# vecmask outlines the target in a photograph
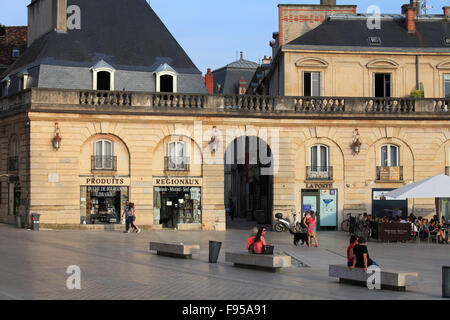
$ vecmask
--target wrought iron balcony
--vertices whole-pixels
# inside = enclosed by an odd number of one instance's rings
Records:
[[[115,156],[92,156],[91,159],[91,165],[92,171],[117,171],[117,157]]]
[[[333,167],[329,167],[313,166],[309,167],[308,165],[306,172],[306,180],[321,180],[326,181],[333,180]]]
[[[15,156],[17,157],[9,157],[8,160],[8,170],[9,172],[18,171],[19,157]]]
[[[377,181],[403,181],[403,166],[395,166],[387,167],[379,166],[376,168],[377,172]]]
[[[165,157],[165,165],[164,167],[165,171],[186,171],[186,172],[190,170],[190,158],[188,157],[172,157],[168,156],[170,157]]]

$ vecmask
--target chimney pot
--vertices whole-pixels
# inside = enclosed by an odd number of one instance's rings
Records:
[[[408,6],[407,9],[406,16],[406,20],[408,33],[415,33],[416,31],[415,21],[416,19],[416,10],[414,6]]]
[[[445,6],[444,8],[443,6],[444,15],[447,20],[449,20],[450,18],[450,6]]]

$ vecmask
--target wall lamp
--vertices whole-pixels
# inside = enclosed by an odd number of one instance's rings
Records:
[[[351,146],[352,149],[354,154],[359,154],[360,152],[362,143],[361,142],[359,133],[358,129],[355,129],[354,134],[353,142]]]
[[[52,145],[54,150],[57,151],[60,149],[61,145],[62,138],[60,134],[60,131],[58,123],[55,123],[55,135],[52,140]]]

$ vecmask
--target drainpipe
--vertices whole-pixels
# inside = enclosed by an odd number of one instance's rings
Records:
[[[419,57],[420,56],[416,55],[416,90],[420,90],[419,85]]]

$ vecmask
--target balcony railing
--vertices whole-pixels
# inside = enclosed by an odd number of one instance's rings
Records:
[[[450,117],[450,98],[434,98],[414,99],[406,97],[390,98],[326,96],[317,97],[291,96],[237,95],[204,94],[192,93],[171,93],[149,92],[77,90],[66,89],[32,88],[21,92],[0,98],[0,110],[6,117],[11,113],[30,110],[35,111],[55,111],[59,110],[101,113],[108,112],[124,113],[132,111],[134,113],[195,113],[223,113],[228,115],[232,113],[244,113],[259,116],[269,114],[274,117],[284,117],[288,114],[295,117],[321,117],[325,114],[330,117],[341,117],[345,115],[365,115],[369,117],[394,117],[429,116],[435,119],[437,115],[446,118]]]
[[[450,168],[448,165],[445,170],[445,174],[449,176],[450,176]]]
[[[377,169],[377,181],[403,181],[403,167],[401,166],[397,166],[385,167],[379,166],[375,169]]]
[[[117,171],[117,157],[115,156],[92,156],[91,159],[91,165],[92,171]]]
[[[186,157],[165,157],[165,171],[186,171],[186,172],[190,170],[190,158]]]
[[[310,166],[312,167],[306,167],[306,180],[322,180],[326,181],[333,180],[333,167],[332,167]]]
[[[19,158],[17,156],[15,157],[9,157],[8,160],[8,171],[10,172],[14,171],[18,171]]]

